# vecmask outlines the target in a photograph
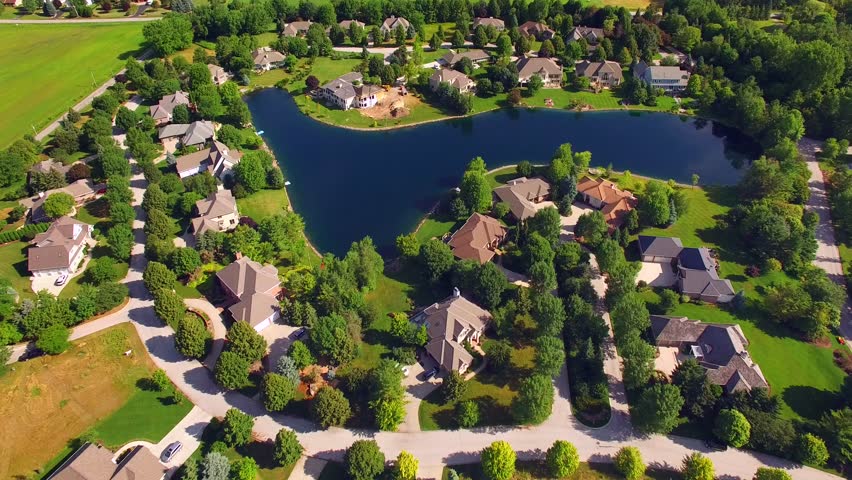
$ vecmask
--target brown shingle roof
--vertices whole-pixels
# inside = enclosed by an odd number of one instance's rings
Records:
[[[212,194],[205,199],[200,200],[196,202],[196,209],[199,215],[192,219],[191,222],[193,233],[198,235],[208,230],[220,231],[219,223],[213,220],[219,217],[231,214],[238,214],[236,201],[230,190],[222,189]]]
[[[28,269],[31,271],[50,270],[70,267],[71,251],[76,247],[80,248],[85,241],[91,226],[67,216],[60,218],[50,226],[48,230],[35,236],[32,242],[33,246],[27,251],[28,257]]]
[[[71,456],[54,474],[50,476],[49,480],[161,480],[165,473],[165,469],[155,456],[147,448],[140,446],[133,448],[117,466],[112,460],[114,453],[103,447],[90,443],[86,443]]]
[[[458,370],[463,363],[469,365],[473,357],[455,340],[463,330],[483,331],[491,321],[491,314],[463,297],[459,296],[432,305],[424,309],[425,323],[430,340],[426,347],[427,351],[447,370]]]
[[[162,97],[157,104],[150,107],[150,114],[155,120],[164,119],[168,119],[177,105],[190,105],[190,102],[188,93],[181,91],[176,92],[176,93]]]
[[[506,185],[495,188],[494,192],[501,201],[505,202],[509,205],[510,210],[517,219],[522,220],[534,215],[537,211],[532,200],[541,197],[545,197],[550,194],[551,185],[539,178],[531,178],[521,177],[508,182]]]
[[[451,86],[457,89],[463,89],[474,82],[473,80],[463,73],[451,69],[443,68],[433,73],[430,80],[440,83],[446,82]]]
[[[455,256],[461,259],[471,259],[483,264],[489,261],[495,254],[490,245],[501,242],[506,235],[507,229],[496,219],[475,212],[452,236],[448,242]]]
[[[263,265],[246,257],[242,257],[233,262],[216,274],[221,284],[234,295],[241,300],[228,309],[237,320],[243,320],[255,326],[267,318],[276,310],[278,303],[273,292],[280,286],[277,269],[271,265]]]

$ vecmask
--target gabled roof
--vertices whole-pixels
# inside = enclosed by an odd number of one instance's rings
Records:
[[[704,270],[715,270],[716,263],[711,256],[709,250],[705,247],[694,248],[692,247],[686,247],[681,250],[678,255],[678,266],[683,269]]]
[[[489,57],[488,53],[480,49],[473,49],[468,51],[459,53],[455,52],[449,52],[441,57],[442,61],[449,66],[453,66],[464,58],[468,58],[473,62],[487,60]]]
[[[52,480],[160,480],[164,475],[165,469],[148,449],[142,446],[135,447],[126,455],[118,465],[112,462],[113,453],[104,447],[90,443],[86,443],[79,449],[53,474],[47,479]]]
[[[181,136],[181,144],[189,146],[202,144],[213,137],[215,129],[211,121],[202,120],[193,122],[189,124],[172,124],[161,127],[158,133],[158,138],[161,140],[169,138]]]
[[[208,230],[220,231],[219,223],[214,219],[228,215],[238,215],[238,211],[236,201],[230,190],[224,189],[217,191],[206,198],[196,202],[196,209],[199,215],[191,220],[192,232],[198,235]]]
[[[236,321],[246,321],[253,327],[274,314],[279,309],[279,302],[274,296],[263,293],[256,293],[251,295],[241,297],[239,302],[231,306],[228,310]]]
[[[256,293],[263,293],[268,292],[276,288],[280,283],[277,269],[272,265],[263,265],[250,259],[250,258],[243,256],[217,272],[217,276],[222,283],[232,292],[239,297]]]
[[[535,74],[548,76],[551,75],[562,75],[562,67],[557,64],[553,59],[536,57],[524,57],[517,61],[518,74],[519,78],[524,79],[528,78]]]
[[[218,65],[208,64],[207,66],[212,78],[215,83],[223,83],[229,79],[230,77],[225,69]]]
[[[357,25],[362,28],[364,29],[365,25],[364,23],[357,20],[343,20],[339,22],[339,26],[346,32],[347,32],[351,25],[353,23]]]
[[[487,246],[492,243],[505,237],[507,230],[498,220],[475,212],[452,236],[448,243],[456,257],[463,259],[471,259],[483,264],[489,261],[496,253]]]
[[[255,65],[265,66],[271,64],[285,62],[286,57],[281,53],[268,47],[263,47],[252,52],[253,61]]]
[[[568,36],[568,41],[575,41],[584,38],[591,44],[595,44],[605,37],[603,29],[583,26],[576,26]]]
[[[410,23],[406,18],[400,17],[391,16],[384,20],[381,30],[394,30],[399,27],[401,27],[406,30],[410,27]]]
[[[491,314],[463,297],[457,296],[434,304],[424,309],[425,319],[425,324],[430,341],[426,346],[427,351],[448,371],[457,370],[463,363],[469,365],[472,361],[472,356],[455,340],[462,331],[467,330],[483,331],[492,319]]]
[[[150,107],[150,114],[155,120],[168,119],[171,115],[175,107],[179,105],[190,105],[189,94],[182,91],[175,92],[176,93],[162,97],[157,104]]]
[[[287,24],[284,28],[282,32],[283,36],[296,36],[302,32],[306,32],[313,23],[314,22],[308,21],[295,21]]]
[[[484,26],[492,26],[496,28],[505,28],[505,23],[502,19],[491,17],[476,17],[473,21],[473,29],[481,25]]]
[[[684,248],[680,239],[676,237],[665,237],[638,235],[638,243],[640,255],[645,255],[675,259]]]
[[[714,269],[708,270],[703,270],[681,269],[680,277],[681,275],[680,283],[681,293],[699,295],[711,297],[718,297],[728,295],[733,295],[736,293],[730,281],[726,279],[720,279]]]
[[[545,32],[556,33],[546,25],[544,23],[531,21],[527,21],[518,27],[522,34],[538,36]]]
[[[164,476],[165,469],[154,455],[146,448],[142,446],[138,446],[125,456],[111,480],[158,480]]]
[[[52,159],[48,159],[43,161],[42,161],[35,164],[30,168],[30,172],[37,173],[48,173],[52,170],[58,171],[60,173],[64,175],[71,169],[71,165],[65,165]]]
[[[592,62],[585,60],[576,64],[576,69],[577,75],[584,76],[590,78],[607,73],[615,78],[622,79],[623,75],[622,69],[620,64],[612,61]]]
[[[433,73],[430,80],[440,83],[446,82],[451,86],[457,89],[463,89],[474,82],[473,80],[463,73],[451,69],[441,68]]]
[[[549,195],[551,188],[549,184],[540,178],[532,178],[520,177],[510,181],[505,185],[495,188],[494,192],[501,201],[506,202],[509,206],[510,210],[517,219],[522,220],[535,215],[537,210],[532,200],[541,197]]]
[[[57,220],[44,232],[36,235],[30,244],[35,245],[27,251],[28,257],[28,270],[34,271],[58,269],[70,267],[70,254],[73,249],[83,244],[91,226],[67,216],[64,216]]]
[[[602,179],[596,179],[585,176],[578,182],[577,187],[578,192],[589,196],[596,199],[605,204],[615,203],[622,199],[629,198],[633,198],[633,195],[629,192],[619,189],[617,185],[610,181]]]

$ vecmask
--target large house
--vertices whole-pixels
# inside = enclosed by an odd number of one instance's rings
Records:
[[[551,192],[551,186],[546,182],[539,178],[532,178],[520,177],[510,181],[505,185],[495,188],[494,192],[499,200],[508,204],[510,211],[517,220],[523,220],[535,215],[538,210],[535,205],[547,199]]]
[[[240,217],[236,201],[229,189],[220,189],[213,193],[205,199],[200,200],[196,202],[195,207],[197,216],[191,220],[190,225],[191,230],[194,235],[198,236],[208,231],[220,232],[229,231],[237,227]]]
[[[86,443],[81,447],[52,474],[47,480],[160,480],[164,478],[166,469],[151,452],[148,448],[141,446],[132,447],[129,452],[114,459],[115,455],[111,451],[104,447],[90,443]]]
[[[92,226],[76,220],[65,215],[56,221],[43,233],[37,234],[31,242],[33,246],[27,250],[28,258],[28,269],[34,277],[58,276],[64,274],[70,274],[76,270],[85,256],[85,249],[87,242],[91,238]]]
[[[157,104],[150,107],[150,116],[154,119],[155,125],[160,126],[172,121],[172,114],[175,107],[179,105],[184,105],[189,107],[191,103],[189,98],[189,94],[182,91],[175,92],[176,93],[162,97]]]
[[[229,80],[231,76],[225,69],[218,65],[208,64],[207,66],[210,73],[212,81],[216,86],[220,86]]]
[[[412,321],[417,324],[425,325],[429,339],[425,347],[426,351],[440,366],[444,370],[448,372],[455,370],[462,374],[469,368],[473,360],[472,355],[464,347],[465,342],[475,343],[479,341],[484,331],[489,325],[492,319],[491,314],[460,295],[457,289],[451,297],[439,303],[434,304],[424,309],[412,317]]]
[[[253,51],[252,56],[255,70],[260,71],[268,71],[280,67],[284,64],[286,57],[281,53],[269,47],[263,47]]]
[[[55,193],[66,193],[74,199],[76,207],[95,199],[105,189],[104,185],[95,185],[90,178],[85,179],[80,179],[65,186],[39,193],[34,197],[26,198],[19,201],[20,204],[24,206],[31,222],[36,223],[46,221],[50,219],[48,215],[44,212],[43,205],[46,198]]]
[[[556,32],[541,22],[527,21],[518,27],[521,34],[534,37],[540,41],[551,40],[556,36]]]
[[[158,138],[164,146],[165,152],[172,152],[180,146],[202,146],[214,137],[215,128],[212,122],[204,120],[200,121],[195,121],[189,124],[173,124],[167,125],[159,129]]]
[[[385,19],[380,28],[380,31],[384,34],[389,34],[394,32],[397,28],[401,28],[407,33],[411,25],[409,21],[402,17],[391,16],[391,17]]]
[[[363,84],[363,75],[358,72],[350,72],[322,86],[320,90],[321,97],[342,109],[347,110],[351,108],[367,108],[375,106],[378,102],[384,91],[381,87],[374,85],[367,85]]]
[[[462,93],[470,92],[475,86],[475,84],[473,80],[463,73],[455,70],[444,68],[437,70],[430,76],[429,81],[430,88],[434,91],[437,90],[441,83],[446,83],[454,89]]]
[[[286,37],[290,37],[303,36],[307,34],[308,30],[313,23],[314,22],[308,21],[296,21],[286,24],[281,34]]]
[[[363,29],[366,25],[362,22],[357,20],[343,20],[339,22],[339,25],[344,32],[348,33],[351,26],[353,24]]]
[[[664,90],[668,93],[676,93],[685,90],[688,84],[690,73],[678,66],[666,66],[648,65],[643,60],[634,65],[633,70],[634,77],[642,80],[650,85],[654,88],[659,88]]]
[[[491,17],[476,17],[473,21],[472,30],[475,30],[478,26],[489,27],[489,26],[494,28],[498,31],[502,31],[505,30],[505,23],[502,19]]]
[[[452,67],[464,58],[469,58],[474,65],[478,65],[486,61],[490,58],[489,54],[483,50],[479,49],[472,49],[468,51],[459,53],[452,51],[444,55],[439,59],[439,63],[448,67]]]
[[[604,37],[604,29],[581,26],[576,26],[569,34],[567,38],[568,43],[584,39],[592,47],[596,46]]]
[[[71,168],[72,165],[66,165],[60,162],[58,162],[52,159],[48,159],[43,161],[35,163],[29,170],[29,174],[47,174],[53,171],[58,172],[60,175],[65,176]]]
[[[272,265],[263,265],[239,254],[235,261],[216,273],[217,278],[220,285],[232,303],[228,310],[235,321],[246,321],[258,332],[271,325],[280,315],[278,296],[281,289],[277,269]]]
[[[482,264],[486,263],[494,257],[495,251],[504,240],[507,234],[507,229],[496,219],[475,212],[449,239],[448,244],[457,258],[464,260],[474,260]]]
[[[684,317],[673,317],[653,315],[650,317],[652,334],[658,347],[674,347],[677,351],[676,358],[678,362],[682,359],[694,358],[706,369],[708,381],[721,386],[728,394],[740,391],[748,391],[756,387],[769,389],[769,386],[760,368],[751,358],[746,348],[748,342],[739,325],[729,325],[706,323]]]
[[[576,63],[576,73],[578,77],[584,77],[589,78],[592,87],[601,88],[609,88],[617,86],[621,84],[623,80],[622,66],[619,63],[611,61],[603,61],[593,62],[586,60]]]
[[[214,140],[210,147],[176,158],[175,163],[176,170],[181,179],[207,171],[216,177],[222,179],[232,174],[232,170],[235,165],[240,162],[243,155],[242,152],[230,150],[226,145]]]
[[[542,80],[545,88],[557,88],[561,86],[563,77],[562,67],[556,63],[553,59],[548,58],[530,57],[525,57],[517,60],[518,75],[519,83],[525,86],[534,75],[539,76]]]
[[[683,294],[695,299],[711,303],[723,303],[731,301],[736,293],[730,281],[719,277],[717,271],[717,263],[707,248],[703,247],[695,248],[683,247],[680,238],[648,236],[640,235],[638,239],[639,253],[643,262],[648,262],[668,264],[677,269],[677,288]]]
[[[620,228],[629,212],[637,206],[637,200],[630,192],[619,189],[615,184],[607,180],[584,177],[577,183],[577,192],[584,202],[601,211],[608,224],[610,231]]]

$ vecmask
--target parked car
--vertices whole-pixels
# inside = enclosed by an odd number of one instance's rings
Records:
[[[297,339],[301,339],[307,332],[307,328],[306,327],[302,327],[296,331],[294,336],[296,340]]]
[[[56,286],[60,286],[64,285],[67,281],[68,279],[68,275],[66,274],[62,274],[56,279],[55,284]]]
[[[438,367],[435,367],[425,373],[424,377],[424,381],[428,380],[437,375],[438,371]]]
[[[726,451],[729,447],[725,444],[711,439],[709,440],[705,440],[704,444],[708,448],[718,451]]]
[[[182,448],[182,444],[180,441],[176,441],[167,446],[167,447],[164,451],[162,457],[164,463],[168,463]]]
[[[404,377],[408,377],[408,376],[410,372],[409,368],[406,366],[402,366],[401,369],[402,372]]]

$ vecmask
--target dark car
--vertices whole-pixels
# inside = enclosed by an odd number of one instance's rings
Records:
[[[301,327],[300,329],[296,331],[294,336],[296,340],[297,339],[301,339],[307,332],[307,328],[305,327]]]
[[[435,367],[425,373],[423,379],[425,381],[430,379],[436,375],[437,375],[438,371],[439,371],[438,367]]]
[[[728,447],[727,445],[711,439],[712,440],[705,440],[704,444],[707,448],[718,451],[725,451],[729,448]]]

